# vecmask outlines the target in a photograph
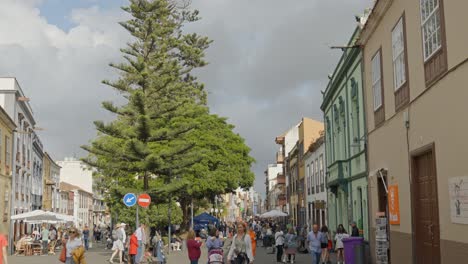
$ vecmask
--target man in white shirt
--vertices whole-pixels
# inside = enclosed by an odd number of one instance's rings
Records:
[[[277,262],[282,262],[283,251],[284,243],[284,239],[285,241],[284,235],[280,228],[278,228],[278,230],[275,234],[275,245],[277,249]]]
[[[138,242],[138,251],[135,259],[135,263],[138,264],[140,263],[142,258],[144,254],[144,250],[146,243],[145,224],[142,223],[138,229],[136,231],[136,235]]]

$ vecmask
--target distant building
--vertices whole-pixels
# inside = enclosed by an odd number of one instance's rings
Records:
[[[92,227],[93,219],[93,194],[77,186],[64,182],[60,182],[60,190],[63,192],[69,192],[69,196],[67,200],[69,202],[71,195],[73,198],[73,214],[76,227],[83,227],[87,225]],[[67,214],[70,214],[71,209],[70,207],[70,203],[67,203]],[[63,196],[66,198],[66,195]],[[73,193],[73,195],[70,194]]]
[[[267,210],[277,209],[280,210],[284,204],[280,204],[278,200],[278,194],[280,193],[278,183],[278,176],[280,179],[283,174],[283,164],[269,164],[265,172],[266,182],[265,180],[266,188]],[[284,180],[279,179],[280,183],[284,185]]]
[[[68,183],[79,187],[85,191],[89,193],[93,193],[93,175],[92,177],[93,171],[86,164],[79,160],[75,158],[65,158],[65,161],[57,161],[57,164],[61,167],[60,174],[60,181]]]
[[[60,173],[60,166],[57,165],[48,153],[44,153],[43,168],[43,210],[55,212],[59,212],[59,205],[60,195],[59,191]]]
[[[304,163],[306,167],[305,177],[306,177],[305,185],[306,201],[306,217],[308,225],[315,223],[319,224],[321,226],[328,225],[327,200],[326,175],[325,150],[324,135],[322,134],[318,139],[309,146],[304,158]]]
[[[320,137],[320,134],[324,128],[323,123],[304,117],[298,127],[298,139],[295,145],[290,151],[287,159],[286,160],[286,168],[289,173],[286,177],[289,184],[287,188],[289,196],[290,219],[293,225],[298,226],[302,226],[306,223],[305,178],[304,156],[306,153],[309,145]]]
[[[34,133],[32,133],[33,144],[32,161],[32,165],[28,162],[27,166],[29,167],[32,166],[32,183],[31,194],[32,202],[31,206],[33,211],[42,209],[43,201],[43,161],[44,157],[43,146],[38,136]]]
[[[278,178],[278,185],[275,191],[277,195],[273,198],[279,203],[280,211],[290,214],[290,209],[289,205],[291,193],[288,190],[289,182],[289,178],[290,172],[287,165],[287,161],[289,160],[289,154],[296,144],[299,139],[299,123],[288,130],[288,131],[277,137],[275,139],[276,144],[280,146],[278,151],[276,155],[276,163],[281,164],[283,169],[281,174]],[[265,204],[268,205],[268,200]]]

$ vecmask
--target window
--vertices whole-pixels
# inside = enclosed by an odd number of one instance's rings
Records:
[[[307,192],[309,196],[310,194],[310,165],[307,165]]]
[[[374,99],[374,111],[378,110],[382,105],[383,103],[382,96],[382,92],[381,71],[381,51],[379,50],[374,56],[372,59],[372,84]]]
[[[324,192],[324,187],[325,183],[324,178],[324,168],[323,155],[324,154],[320,155],[320,177],[321,187],[321,191]]]
[[[424,59],[427,60],[441,48],[442,46],[441,22],[439,4],[439,0],[420,0],[421,14],[421,21],[423,37]]]
[[[315,164],[316,163],[312,162],[311,167],[311,175],[310,173],[311,181],[311,193],[314,194],[315,192],[315,185],[314,187],[315,177],[314,173],[315,169]]]
[[[395,91],[401,88],[406,81],[405,55],[405,44],[403,22],[403,16],[398,22],[394,28],[392,32],[392,51],[393,59],[394,81],[394,87]]]
[[[319,193],[319,179],[320,181],[319,176],[319,163],[317,158],[315,161],[316,166],[315,175],[316,180],[315,183],[316,188],[316,192]]]

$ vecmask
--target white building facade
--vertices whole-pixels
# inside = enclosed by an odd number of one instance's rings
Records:
[[[277,199],[278,191],[278,175],[282,175],[283,173],[283,165],[281,164],[269,164],[266,170],[265,169],[266,182],[266,186],[267,206],[267,210],[271,210],[276,209],[281,210],[280,206]]]
[[[324,139],[322,135],[310,146],[309,150],[304,157],[306,182],[305,180],[306,201],[307,205],[306,210],[306,215],[307,223],[312,224],[319,224],[319,226],[328,225],[327,200],[326,174],[325,157],[325,148]]]
[[[33,138],[36,122],[34,118],[32,109],[23,91],[15,78],[0,78],[0,105],[15,123],[17,127],[13,137],[14,139],[14,156],[12,174],[12,215],[28,212],[32,210],[32,204],[33,200],[32,196],[33,188],[33,168],[32,164],[33,148]],[[16,232],[20,231],[18,226]]]
[[[60,206],[60,192],[59,188],[60,180],[60,171],[61,167],[57,164],[55,163],[51,163],[51,169],[50,167],[51,173],[51,180],[52,180],[54,184],[52,187],[52,211],[55,212],[59,212]]]
[[[34,132],[32,135],[33,141],[32,162],[31,167],[32,165],[32,182],[31,195],[32,201],[31,205],[32,207],[32,211],[42,209],[43,192],[44,188],[43,183],[43,159],[44,157],[43,146],[38,136]],[[30,165],[28,162],[28,168]]]
[[[79,187],[85,191],[89,193],[93,193],[93,178],[92,176],[93,172],[86,164],[79,160],[75,158],[65,158],[65,161],[57,161],[57,164],[61,167],[60,172],[60,182],[65,182]]]
[[[280,206],[280,210],[289,214],[291,210],[290,210],[289,206],[290,202],[290,196],[291,194],[286,191],[289,189],[289,176],[291,173],[288,169],[287,165],[289,158],[289,154],[295,146],[299,139],[299,130],[300,122],[283,134],[275,139],[276,144],[280,146],[279,150],[277,154],[277,163],[283,164],[282,178],[285,180],[283,186],[278,186],[276,192],[280,195],[276,197]]]

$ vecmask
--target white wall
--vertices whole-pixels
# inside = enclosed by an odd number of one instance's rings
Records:
[[[66,182],[73,185],[77,186],[90,193],[94,192],[92,191],[92,171],[88,169],[86,165],[82,162],[76,159],[72,158],[65,158],[65,161],[57,161],[57,164],[61,167],[60,172],[60,182]]]

